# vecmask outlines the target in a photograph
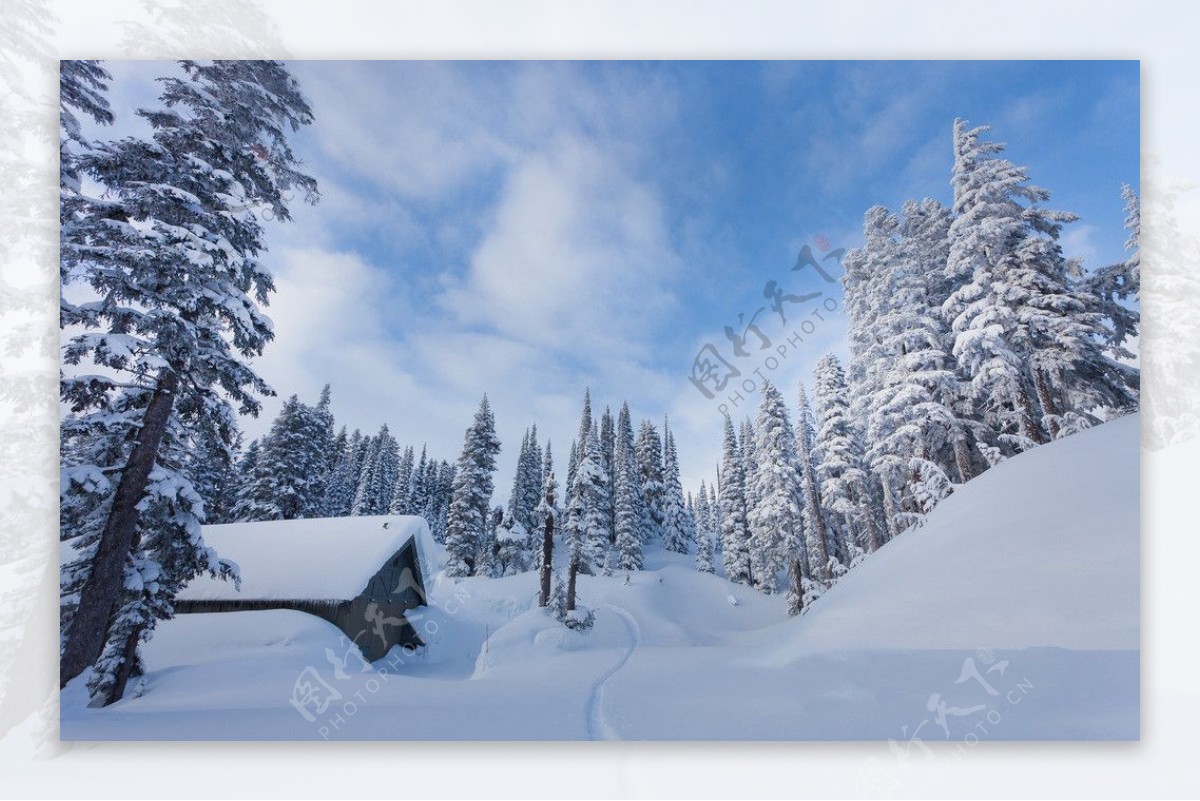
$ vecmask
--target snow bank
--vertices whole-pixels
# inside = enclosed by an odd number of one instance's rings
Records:
[[[294,599],[347,600],[356,597],[385,562],[414,537],[426,577],[438,568],[437,547],[430,538],[426,522],[419,516],[368,516],[362,517],[293,520],[204,526],[201,533],[207,546],[214,548],[220,557],[238,563],[241,579],[240,593],[232,583],[201,575],[179,594],[179,600]]]
[[[875,553],[814,604],[803,618],[788,624],[787,643],[776,654],[784,660],[805,652],[856,649],[1023,648],[1045,646],[1083,650],[1138,650],[1139,644],[1139,415],[1132,415],[1041,447],[1003,463],[960,488],[930,514],[924,527],[904,534]]]

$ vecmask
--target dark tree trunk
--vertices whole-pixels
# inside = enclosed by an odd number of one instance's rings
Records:
[[[871,506],[869,491],[864,481],[859,487],[859,501],[863,516],[868,552],[873,554],[883,543]]]
[[[828,531],[821,510],[818,492],[815,482],[806,468],[802,473],[802,483],[804,490],[804,501],[811,524],[814,528],[814,541],[816,548],[815,554],[809,554],[807,561],[812,562],[809,570],[822,580],[827,580],[831,577],[829,573],[829,562],[832,554]],[[808,465],[806,452],[805,458]]]
[[[1019,430],[1021,435],[1038,444],[1044,444],[1046,439],[1041,427],[1038,423],[1031,399],[1024,386],[1018,384],[1014,393],[1014,404],[1019,416]]]
[[[576,609],[576,582],[580,567],[580,559],[576,556],[572,556],[569,567],[568,574],[568,581],[566,607],[567,611],[572,611]]]
[[[173,407],[179,377],[167,370],[161,376],[145,413],[140,435],[123,470],[93,561],[91,573],[81,590],[78,608],[73,618],[60,662],[60,688],[99,659],[106,638],[109,619],[117,604],[124,582],[125,563],[136,543],[135,535],[139,514],[137,507],[144,496]]]
[[[1035,388],[1046,419],[1047,427],[1051,440],[1057,438],[1060,428],[1058,422],[1061,411],[1056,402],[1045,371],[1041,368],[1036,368],[1034,372]]]
[[[802,517],[797,519],[794,525],[799,529],[799,533],[795,538],[798,543],[798,559],[802,577],[806,579],[811,579],[812,575],[809,552],[806,533]]]
[[[552,561],[553,553],[553,516],[547,513],[542,544],[542,561],[540,575],[540,586],[539,607],[547,607],[551,592]]]

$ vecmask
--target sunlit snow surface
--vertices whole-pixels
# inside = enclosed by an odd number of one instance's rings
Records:
[[[690,557],[651,551],[645,572],[580,578],[580,599],[597,614],[593,631],[568,631],[536,607],[537,575],[453,581],[437,575],[430,583],[431,606],[415,622],[429,646],[415,655],[396,651],[373,666],[362,665],[336,628],[316,618],[290,611],[187,615],[165,623],[144,651],[147,672],[140,694],[101,710],[87,709],[82,676],[63,691],[61,736],[70,740],[111,739],[889,739],[916,759],[926,742],[1001,739],[1136,739],[1139,735],[1138,416],[1131,416],[1012,459],[962,488],[931,515],[926,524],[883,547],[797,619],[786,617],[784,601],[694,570]]]

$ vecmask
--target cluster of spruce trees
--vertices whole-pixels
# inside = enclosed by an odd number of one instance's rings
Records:
[[[393,514],[412,514],[424,517],[438,542],[444,535],[455,468],[447,462],[430,458],[424,445],[418,458],[412,445],[402,448],[385,423],[375,435],[365,435],[358,429],[348,434],[344,426],[335,434],[335,422],[330,409],[330,389],[326,385],[316,406],[309,406],[293,396],[286,401],[266,436],[251,441],[234,465],[209,479],[196,482],[206,503],[207,521],[214,523]]]
[[[864,245],[845,256],[845,307],[849,321],[849,361],[846,369],[830,354],[816,365],[814,410],[800,385],[795,426],[777,388],[765,383],[755,421],[744,421],[738,434],[727,417],[716,516],[725,576],[772,593],[786,574],[791,612],[796,614],[863,556],[918,522],[955,487],[1009,456],[1137,409],[1139,372],[1122,361],[1132,356],[1124,345],[1137,335],[1140,322],[1139,208],[1136,194],[1125,186],[1128,259],[1090,272],[1062,253],[1060,231],[1075,215],[1042,208],[1050,193],[1029,183],[1027,170],[999,156],[1004,146],[981,138],[986,129],[954,122],[953,208],[929,199],[905,202],[899,216],[878,205],[864,215]]]
[[[543,533],[549,518],[566,547],[573,570],[591,575],[642,569],[645,544],[657,540],[668,551],[688,553],[696,536],[696,503],[683,492],[674,435],[665,419],[661,431],[652,421],[642,420],[635,435],[630,410],[625,402],[615,416],[608,406],[598,418],[593,415],[590,390],[585,390],[578,437],[570,445],[563,495],[559,498],[550,443],[539,445],[536,424],[524,433],[507,507],[490,508],[496,457],[500,450],[491,408],[485,396],[468,432],[455,472],[445,542],[450,576],[504,576],[544,567]],[[707,509],[711,499],[706,492],[703,506]]]

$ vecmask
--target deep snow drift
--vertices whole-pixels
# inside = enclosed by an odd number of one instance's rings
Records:
[[[1139,733],[1138,528],[1138,421],[1136,414],[1012,459],[961,488],[930,515],[924,527],[904,534],[856,568],[797,620],[786,617],[782,595],[770,597],[693,570],[691,558],[651,551],[645,572],[580,578],[580,600],[596,612],[596,627],[585,634],[567,630],[536,607],[536,574],[454,582],[439,575],[429,582],[431,604],[414,622],[429,646],[414,655],[397,651],[373,665],[364,665],[333,626],[291,611],[188,615],[166,622],[145,649],[147,672],[140,693],[104,710],[86,709],[82,676],[63,690],[61,734],[66,739],[893,739],[896,753],[922,759],[924,742],[987,739],[1134,739]]]

